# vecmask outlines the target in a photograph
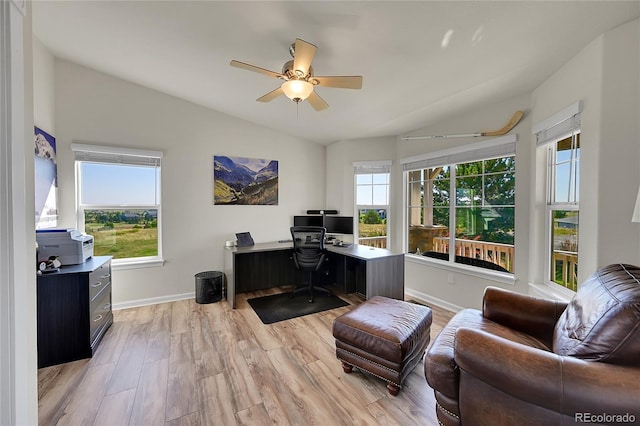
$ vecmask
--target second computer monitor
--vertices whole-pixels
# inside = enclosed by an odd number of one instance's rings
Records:
[[[341,216],[331,216],[329,215],[324,217],[324,226],[329,234],[354,234],[353,227],[353,217]]]

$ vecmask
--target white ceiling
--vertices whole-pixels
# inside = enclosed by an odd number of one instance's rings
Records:
[[[107,73],[224,113],[323,144],[346,139],[404,134],[471,108],[492,103],[531,91],[596,37],[606,31],[640,16],[640,1],[408,1],[340,1],[256,2],[234,1],[47,1],[33,1],[33,30],[36,37],[58,57]],[[298,106],[284,96],[263,104],[254,100],[279,86],[280,80],[228,66],[232,58],[278,72],[289,58],[288,47],[298,37],[319,46],[313,64],[316,75],[363,75],[363,90],[315,88],[331,108],[316,113],[306,102]]]

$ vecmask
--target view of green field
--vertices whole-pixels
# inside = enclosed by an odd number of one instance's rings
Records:
[[[120,211],[91,210],[85,212],[85,233],[94,237],[94,256],[109,255],[117,259],[153,256],[158,256],[158,236],[157,219],[147,211],[132,210]]]
[[[371,224],[359,223],[359,237],[371,237],[382,236],[386,235],[386,224],[383,223],[379,224]]]

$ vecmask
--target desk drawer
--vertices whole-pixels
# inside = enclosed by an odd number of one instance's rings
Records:
[[[90,342],[93,342],[96,335],[107,321],[109,321],[112,315],[111,302],[111,289],[109,283],[109,287],[105,289],[95,301],[91,303],[89,318],[90,326]]]
[[[89,275],[89,300],[93,301],[100,292],[104,288],[111,283],[111,273],[110,262],[106,262],[101,266],[93,271]]]

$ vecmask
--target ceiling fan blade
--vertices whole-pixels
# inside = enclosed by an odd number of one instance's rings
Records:
[[[309,69],[312,61],[315,55],[317,48],[316,46],[298,38],[296,38],[294,46],[294,61],[293,68],[294,72],[298,71],[302,73],[299,77],[305,77],[309,73]]]
[[[268,93],[257,99],[257,101],[262,102],[269,102],[276,98],[282,94],[284,94],[284,93],[281,87],[278,87],[278,88]]]
[[[317,80],[319,85],[325,87],[341,88],[354,89],[361,89],[362,85],[363,76],[313,76],[313,79]]]
[[[307,100],[316,111],[320,111],[325,109],[329,107],[329,106],[315,91],[311,93],[311,94],[307,99]]]
[[[282,74],[249,64],[240,61],[232,60],[230,63],[231,66],[259,73],[275,78],[280,78],[284,79],[284,76]]]

